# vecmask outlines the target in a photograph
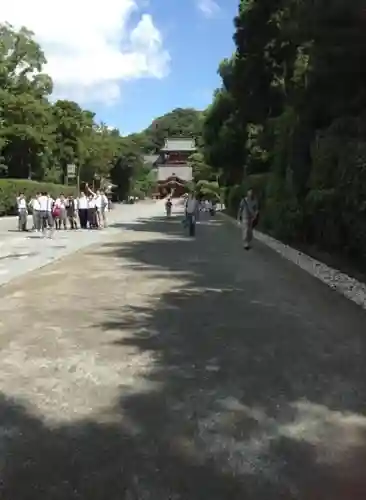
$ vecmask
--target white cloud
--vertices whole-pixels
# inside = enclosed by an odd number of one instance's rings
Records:
[[[170,59],[169,54],[164,48],[161,34],[154,24],[152,17],[148,14],[143,14],[135,27],[130,27],[131,15],[139,9],[138,0],[107,0],[91,2],[90,0],[63,0],[59,2],[51,2],[47,0],[2,0],[0,10],[0,22],[8,22],[16,27],[25,26],[33,31],[45,52],[48,62],[45,70],[54,78],[56,95],[84,102],[98,101],[106,103],[114,101],[120,97],[120,85],[122,81],[145,77],[162,78],[167,74]]]
[[[214,17],[216,15],[220,12],[220,8],[218,4],[215,0],[198,0],[197,2],[197,6],[199,10],[203,13],[205,17],[210,18]]]

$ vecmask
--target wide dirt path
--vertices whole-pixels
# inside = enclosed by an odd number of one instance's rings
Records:
[[[194,500],[360,500],[366,498],[365,466],[366,462],[365,353],[366,313],[260,245],[251,254],[241,251],[237,229],[219,220],[200,224],[195,241],[183,236],[180,220],[173,218],[170,222],[159,219],[121,226],[113,241],[84,250],[1,289],[0,306],[0,419],[0,498],[6,500],[171,500],[175,499]]]
[[[132,205],[116,204],[113,210],[108,213],[108,228],[101,231],[79,230],[75,231],[67,230],[55,231],[52,239],[44,238],[39,233],[29,232],[20,233],[16,228],[17,224],[17,217],[0,218],[0,286],[14,279],[59,259],[89,245],[108,239],[115,230],[115,223],[137,220],[141,216],[155,216],[164,212],[164,203],[148,200]],[[28,228],[33,227],[30,221]]]

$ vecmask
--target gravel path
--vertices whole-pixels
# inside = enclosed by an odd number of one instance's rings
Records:
[[[16,217],[0,218],[0,285],[7,283],[17,277],[44,266],[91,244],[105,240],[118,231],[118,224],[122,222],[135,221],[142,215],[157,215],[163,213],[163,204],[159,202],[143,202],[133,205],[118,205],[108,214],[109,228],[102,231],[62,231],[55,231],[53,239],[45,239],[39,234],[33,232],[19,233],[16,229]]]
[[[1,288],[0,310],[0,368],[1,414],[0,497],[5,500],[147,500],[237,500],[360,500],[366,498],[364,467],[366,458],[365,375],[365,312],[260,243],[249,254],[242,251],[236,229],[224,221],[203,221],[198,227],[197,238],[192,240],[183,235],[180,219],[155,219],[120,226],[107,242],[91,247]]]

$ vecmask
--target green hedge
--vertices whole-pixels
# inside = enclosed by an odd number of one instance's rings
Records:
[[[21,179],[0,179],[0,216],[13,215],[17,213],[16,199],[20,192],[23,192],[28,200],[38,192],[44,191],[49,192],[52,197],[56,197],[63,193],[66,195],[76,195],[76,190],[75,186],[67,186],[59,184],[44,183]]]

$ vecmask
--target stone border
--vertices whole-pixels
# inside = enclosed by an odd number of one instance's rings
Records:
[[[366,284],[359,281],[336,269],[332,268],[325,264],[285,244],[266,234],[259,231],[253,231],[256,239],[299,267],[324,283],[332,289],[336,291],[366,310]],[[220,216],[235,225],[237,221],[228,215],[221,212]]]

